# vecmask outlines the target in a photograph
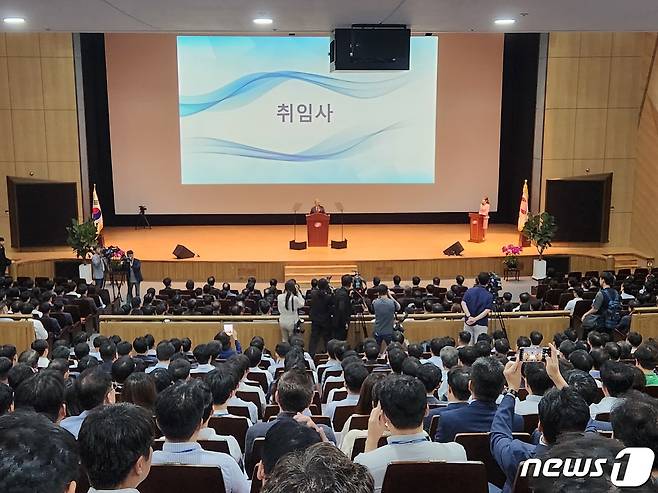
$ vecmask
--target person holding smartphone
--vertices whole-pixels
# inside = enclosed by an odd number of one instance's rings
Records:
[[[305,299],[301,294],[301,290],[294,279],[290,279],[285,283],[284,290],[277,298],[279,314],[279,324],[281,332],[282,341],[287,343],[294,333],[295,329],[299,324],[300,320],[298,310],[305,305]]]

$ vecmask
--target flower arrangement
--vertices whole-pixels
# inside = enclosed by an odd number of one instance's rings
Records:
[[[515,269],[519,267],[519,256],[524,249],[520,246],[510,244],[502,247],[502,252],[506,255],[502,263],[509,269]]]
[[[109,246],[103,249],[102,254],[107,260],[109,264],[111,271],[117,271],[121,270],[121,264],[122,260],[125,256],[125,252],[117,246]]]

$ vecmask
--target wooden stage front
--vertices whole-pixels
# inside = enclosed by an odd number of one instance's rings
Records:
[[[148,230],[136,230],[132,228],[104,228],[103,233],[105,245],[116,245],[125,250],[132,249],[143,262],[142,270],[146,281],[159,281],[168,276],[175,281],[202,280],[213,274],[218,280],[239,281],[253,275],[261,282],[273,277],[282,280],[293,267],[304,267],[321,272],[334,266],[339,269],[355,267],[367,278],[379,276],[387,280],[397,274],[407,281],[415,274],[426,280],[438,275],[445,279],[460,274],[472,276],[481,271],[503,272],[501,246],[518,242],[518,233],[514,225],[491,225],[485,243],[469,243],[469,224],[427,224],[423,225],[345,225],[345,236],[348,240],[348,249],[334,250],[328,247],[294,251],[287,247],[293,233],[292,226],[180,226],[158,227]],[[62,248],[48,251],[8,252],[15,261],[11,271],[14,276],[54,276],[54,260],[74,258],[71,249]],[[550,254],[567,254],[571,256],[571,269],[583,271],[614,268],[614,259],[608,256],[612,249],[564,245],[550,249]],[[523,253],[521,275],[530,275],[537,250],[529,246]],[[180,242],[199,256],[186,260],[177,260],[171,252]],[[447,257],[441,252],[456,241],[460,241],[465,249],[461,257]],[[331,225],[330,239],[340,240],[340,225]],[[306,239],[305,227],[297,227],[297,240]]]

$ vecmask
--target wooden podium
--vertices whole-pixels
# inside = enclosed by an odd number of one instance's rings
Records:
[[[323,213],[306,214],[307,226],[308,247],[324,247],[328,246],[328,239],[330,215]]]
[[[469,213],[470,233],[470,237],[469,242],[479,243],[484,241],[484,216],[483,216],[476,212],[471,212],[473,213]]]

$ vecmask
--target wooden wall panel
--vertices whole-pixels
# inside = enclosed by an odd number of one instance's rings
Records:
[[[654,62],[641,115],[637,139],[637,154],[635,174],[635,184],[633,190],[633,211],[631,225],[631,239],[634,246],[653,256],[658,256],[658,202],[657,198],[658,188],[658,57]]]
[[[576,176],[613,171],[613,207],[611,217],[609,246],[633,247],[629,222],[636,211],[633,206],[633,183],[638,180],[635,161],[639,110],[647,81],[656,33],[616,33],[588,32],[584,33],[551,33],[549,42],[545,121],[542,163],[542,188],[541,207],[545,202],[544,193],[546,179]]]
[[[7,207],[6,175],[70,181],[78,183],[78,213],[82,213],[76,95],[73,57],[72,36],[67,33],[1,33],[0,38],[0,178],[4,179],[0,185],[0,203],[4,211]],[[5,237],[10,245],[10,230],[2,228],[0,235]]]

